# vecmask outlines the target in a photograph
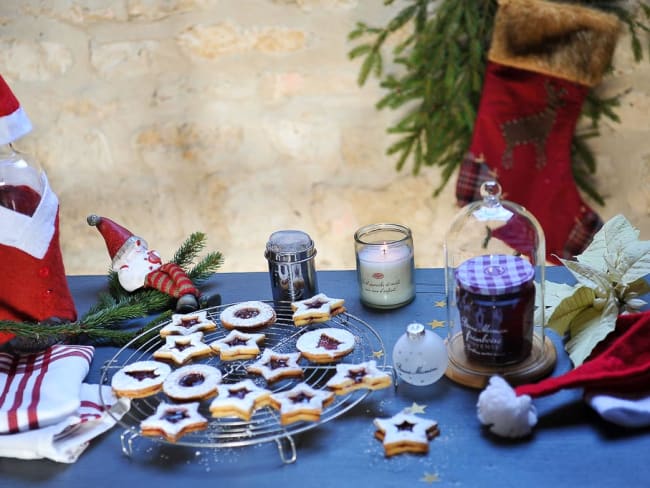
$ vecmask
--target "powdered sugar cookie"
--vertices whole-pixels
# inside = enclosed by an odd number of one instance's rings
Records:
[[[299,337],[296,343],[296,349],[301,352],[304,357],[313,362],[320,363],[332,362],[341,358],[353,351],[355,344],[355,336],[347,330],[336,328],[323,328],[310,331],[303,334]]]
[[[261,375],[270,383],[286,378],[302,378],[303,374],[303,370],[298,362],[301,357],[301,352],[289,353],[278,353],[270,349],[265,349],[260,358],[255,362],[247,366],[247,372]]]
[[[229,361],[233,360],[254,358],[260,354],[260,350],[259,346],[265,339],[265,334],[259,333],[247,333],[236,330],[230,331],[228,335],[209,344],[212,349],[219,354],[222,361]]]
[[[323,408],[331,403],[334,398],[334,394],[328,391],[318,390],[303,382],[296,385],[289,390],[271,394],[271,406],[279,410],[280,414],[281,424],[285,425],[299,421],[319,421]]]
[[[373,423],[377,429],[375,433],[375,437],[383,442],[384,449],[387,457],[402,453],[427,453],[429,449],[429,441],[439,435],[438,422],[402,412],[392,417],[383,419],[376,418]]]
[[[198,311],[193,313],[183,314],[173,314],[171,318],[171,322],[160,329],[160,335],[164,337],[175,334],[180,335],[188,335],[197,332],[208,332],[216,329],[216,324],[207,318],[207,311]]]
[[[206,356],[211,354],[212,350],[208,345],[202,342],[203,332],[196,332],[191,334],[182,336],[178,335],[170,335],[165,338],[165,344],[153,353],[153,357],[157,359],[170,360],[179,365],[181,365],[194,358]]]
[[[199,402],[195,402],[182,404],[170,404],[162,401],[158,406],[155,413],[149,417],[145,418],[140,424],[141,434],[145,436],[162,436],[171,442],[175,442],[182,436],[190,432],[206,429],[208,425],[208,420],[198,413]]]
[[[220,319],[223,326],[228,329],[245,329],[243,330],[258,329],[270,325],[276,321],[276,313],[272,306],[260,301],[247,301],[229,306],[222,311],[220,315]]]
[[[213,396],[217,393],[217,386],[221,383],[222,375],[218,368],[204,364],[190,364],[177,369],[168,375],[164,382],[162,387],[163,391],[167,396],[176,401],[182,401],[201,400],[209,398]]]
[[[337,395],[344,395],[352,391],[359,389],[364,389],[376,390],[388,387],[392,384],[392,376],[379,370],[376,365],[376,361],[370,359],[370,361],[354,364],[336,364],[336,373],[325,385]]]
[[[218,395],[210,404],[209,409],[213,417],[236,417],[249,422],[253,413],[257,410],[269,404],[271,392],[258,386],[250,379],[246,379],[233,384],[223,385],[218,386]]]
[[[163,382],[170,373],[171,369],[169,365],[156,361],[147,360],[131,363],[118,370],[113,376],[111,380],[112,391],[119,397],[138,398],[143,398],[154,394],[161,390]]]
[[[330,298],[322,292],[310,298],[303,300],[291,303],[293,314],[293,321],[296,326],[301,326],[314,323],[318,323],[327,321],[332,317],[341,313],[345,312],[344,299]]]

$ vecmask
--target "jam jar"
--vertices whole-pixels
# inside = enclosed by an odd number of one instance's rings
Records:
[[[524,360],[531,353],[534,325],[535,287],[534,282],[535,270],[529,262],[519,256],[509,255],[482,255],[470,259],[460,265],[456,271],[456,297],[465,352],[469,359],[485,364],[496,365],[510,364]]]

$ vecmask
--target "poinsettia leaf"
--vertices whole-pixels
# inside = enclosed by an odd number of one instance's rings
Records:
[[[617,264],[618,271],[622,273],[621,283],[630,283],[649,274],[650,274],[650,241],[637,241],[626,246]]]
[[[586,286],[593,288],[598,296],[603,296],[611,291],[613,287],[606,273],[579,262],[560,259],[561,261],[569,270],[574,276],[578,282]]]
[[[634,293],[638,296],[641,296],[650,293],[650,283],[644,278],[639,278],[633,282],[628,284],[626,289],[625,294]]]
[[[618,254],[630,243],[638,240],[639,232],[624,216],[619,214],[608,220],[598,232],[594,236],[592,241],[582,254],[576,257],[579,262],[601,272],[607,272],[607,259],[615,259]]]
[[[535,291],[536,295],[535,301],[536,305],[534,316],[534,324],[548,326],[548,317],[553,314],[556,307],[568,296],[573,294],[574,286],[563,283],[557,283],[546,280],[544,290],[544,313],[542,317],[542,309],[540,306],[542,302],[541,291],[541,287],[536,283]]]
[[[573,294],[565,298],[554,308],[553,312],[549,314],[548,321],[548,326],[555,330],[558,334],[563,335],[569,330],[572,323],[576,316],[585,310],[591,308],[594,303],[595,295],[593,289],[585,286],[578,286],[575,290]]]
[[[596,345],[605,338],[608,334],[614,330],[619,311],[615,298],[612,293],[602,311],[592,307],[584,309],[582,312],[575,316],[571,324],[570,331],[570,338],[565,347],[573,363],[576,367],[582,364],[586,358],[590,355]]]

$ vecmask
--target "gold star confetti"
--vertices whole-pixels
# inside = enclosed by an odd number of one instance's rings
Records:
[[[435,473],[431,473],[425,472],[422,478],[420,478],[420,481],[427,483],[439,482],[440,480],[439,476]]]
[[[423,414],[425,413],[426,405],[421,405],[416,402],[412,402],[414,403],[409,407],[407,407],[403,410],[407,413],[412,414]]]
[[[444,321],[434,319],[430,322],[427,324],[430,325],[432,329],[440,328],[444,327],[445,323]]]
[[[435,302],[435,306],[441,308],[445,308],[446,306],[446,302],[445,300],[442,300]]]
[[[382,358],[384,355],[384,351],[382,350],[378,350],[380,351],[374,351],[372,352],[372,356],[375,358]]]

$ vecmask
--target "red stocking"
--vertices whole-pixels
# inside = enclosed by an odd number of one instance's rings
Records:
[[[500,0],[482,93],[470,149],[461,166],[455,192],[460,205],[480,199],[480,184],[489,179],[497,179],[502,186],[504,198],[524,206],[538,219],[544,231],[548,259],[553,261],[553,256],[572,258],[583,251],[603,223],[598,215],[582,201],[572,176],[570,152],[572,139],[584,99],[591,85],[596,84],[609,64],[619,30],[616,17],[583,7],[537,0]],[[500,238],[517,250],[509,235],[495,232],[492,237]]]

